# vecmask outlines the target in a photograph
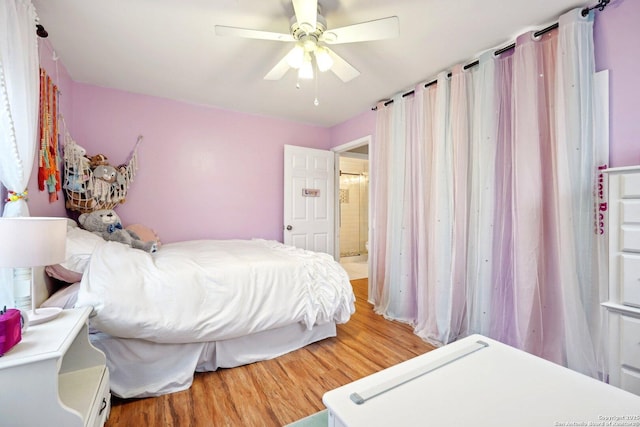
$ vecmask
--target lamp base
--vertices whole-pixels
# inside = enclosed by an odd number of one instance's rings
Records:
[[[33,310],[28,311],[29,326],[35,325],[47,322],[54,319],[61,313],[62,309],[58,307],[45,307],[39,308],[34,312]]]

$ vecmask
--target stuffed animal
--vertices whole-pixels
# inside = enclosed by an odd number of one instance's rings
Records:
[[[93,172],[94,178],[99,179],[105,181],[110,184],[116,182],[117,173],[116,169],[110,165],[100,165],[95,168]]]
[[[103,154],[98,154],[88,158],[90,162],[90,167],[93,169],[97,167],[97,166],[106,165],[108,164],[108,158]]]
[[[157,250],[157,242],[148,242],[142,241],[136,233],[130,230],[123,229],[120,219],[114,210],[110,209],[103,209],[88,213],[84,213],[79,216],[78,221],[83,228],[96,234],[108,241],[117,241],[129,245],[134,248],[143,250],[150,253],[155,253]]]
[[[116,169],[110,165],[98,165],[93,171],[93,175],[94,179],[93,184],[93,197],[97,200],[104,202],[118,202],[118,200],[112,200],[112,187],[116,181],[117,175]]]
[[[66,171],[65,176],[65,181],[63,187],[69,191],[83,193],[86,191],[87,183],[89,180],[90,161],[86,156],[86,150],[82,147],[74,143],[65,145],[64,150],[65,167]]]

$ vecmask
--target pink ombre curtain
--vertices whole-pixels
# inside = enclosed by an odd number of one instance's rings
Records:
[[[461,65],[453,68],[450,78],[443,71],[433,86],[416,88],[414,96],[396,96],[392,104],[378,106],[378,132],[373,144],[372,175],[380,180],[374,188],[373,273],[370,286],[372,300],[379,314],[413,324],[417,334],[433,344],[445,344],[471,333],[481,333],[595,377],[603,372],[594,336],[599,335],[597,315],[598,289],[591,267],[594,251],[593,216],[596,169],[593,124],[593,14],[583,18],[578,8],[560,17],[559,29],[535,38],[532,32],[517,37],[515,49],[497,59],[491,53],[481,56],[478,66],[465,71]]]
[[[559,337],[564,326],[560,308],[558,233],[558,223],[554,213],[557,209],[556,168],[553,152],[557,140],[554,127],[555,99],[555,66],[557,39],[557,32],[551,32],[542,36],[541,40],[534,40],[532,32],[517,37],[513,61],[513,96],[512,100],[513,116],[513,198],[512,213],[513,225],[514,277],[515,337],[518,347],[556,362],[561,362]]]
[[[493,261],[491,265],[491,288],[489,319],[489,336],[503,342],[517,347],[516,332],[516,323],[514,305],[514,280],[513,223],[512,215],[513,195],[513,167],[512,163],[513,151],[513,134],[512,127],[513,119],[512,102],[513,86],[512,82],[513,70],[513,55],[507,55],[496,59],[490,58],[495,64],[495,109],[497,118],[496,132],[495,183],[495,206],[492,247]]]
[[[375,176],[370,176],[371,196],[370,204],[371,208],[371,219],[370,248],[369,253],[371,268],[371,276],[368,282],[368,297],[370,302],[374,303],[378,306],[385,303],[388,298],[388,293],[385,285],[387,252],[388,194],[388,181],[390,172],[388,164],[388,150],[391,143],[391,109],[385,108],[384,103],[377,104],[376,137],[376,142],[371,146],[370,161],[375,167]]]

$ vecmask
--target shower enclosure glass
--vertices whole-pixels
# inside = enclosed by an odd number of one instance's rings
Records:
[[[340,206],[340,257],[351,257],[367,255],[368,223],[368,160],[358,158],[340,157],[340,192],[339,196]]]

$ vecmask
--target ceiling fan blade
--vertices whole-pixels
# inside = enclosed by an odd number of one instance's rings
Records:
[[[350,64],[337,54],[333,51],[325,46],[325,48],[333,60],[333,64],[331,70],[345,83],[359,76],[360,72]]]
[[[288,62],[286,54],[264,77],[265,80],[278,80],[282,78],[290,68]]]
[[[317,0],[292,0],[295,14],[298,25],[300,29],[307,33],[312,33],[316,30],[317,16],[317,11],[318,7]]]
[[[392,16],[386,18],[355,24],[325,31],[321,36],[320,41],[330,44],[339,44],[396,38],[399,34],[399,20],[397,16]]]
[[[217,36],[230,36],[246,38],[266,40],[282,41],[286,42],[295,41],[292,35],[284,33],[280,33],[257,30],[248,29],[218,25],[215,25],[215,32]]]

